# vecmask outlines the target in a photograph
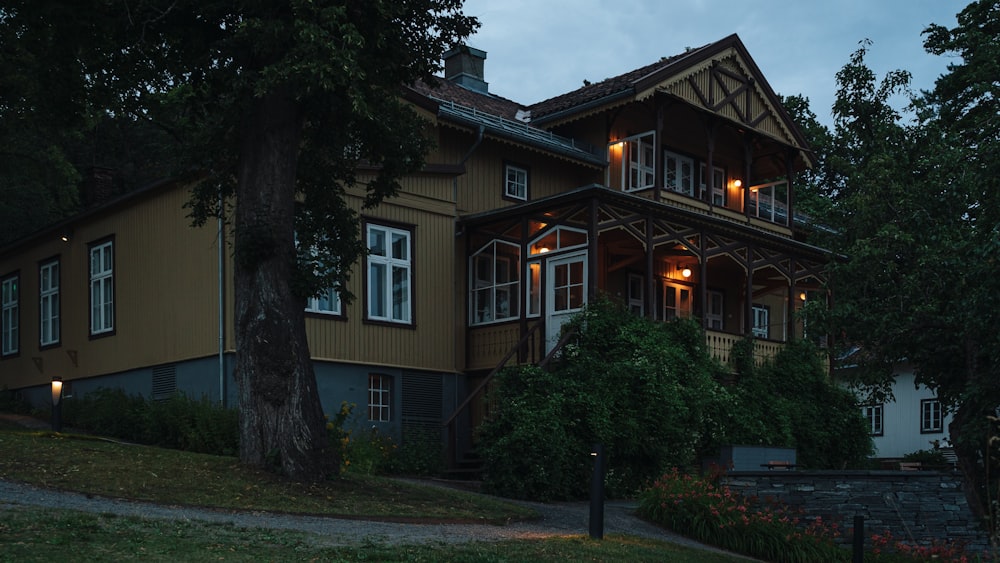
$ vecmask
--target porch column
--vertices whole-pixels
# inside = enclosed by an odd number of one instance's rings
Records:
[[[653,273],[654,272],[653,219],[648,214],[645,218],[645,234],[644,232],[646,254],[645,259],[646,264],[644,281],[645,285],[644,298],[644,308],[648,319],[656,320],[656,312],[654,308],[655,279]]]
[[[797,270],[795,258],[790,259],[790,269],[791,273],[790,278],[786,317],[787,335],[786,341],[791,342],[795,340],[795,308],[797,296],[796,285],[796,272]]]
[[[527,265],[529,254],[528,242],[529,238],[529,224],[527,216],[525,215],[521,217],[521,234],[520,251],[521,259],[519,277],[524,280],[519,297],[521,305],[519,319],[519,341],[528,333],[528,309],[530,306],[530,271]],[[518,352],[518,360],[520,364],[526,362],[529,355],[528,348],[534,345],[531,343],[526,343]]]
[[[746,261],[745,265],[747,274],[746,279],[745,296],[746,294],[744,316],[744,335],[752,334],[753,324],[753,309],[752,305],[753,299],[753,261],[752,246],[748,244],[746,248]]]
[[[705,190],[699,197],[711,206],[713,200],[712,196],[714,188],[714,155],[715,139],[718,127],[718,122],[715,118],[710,118],[710,123],[706,126],[707,144],[707,159],[705,167],[705,175],[708,178],[702,178],[705,182]]]
[[[704,244],[701,244],[698,250],[699,266],[699,288],[698,288],[701,311],[703,330],[707,330],[708,326],[707,315],[708,310],[707,291],[708,282],[707,275],[707,261],[704,250]],[[704,241],[704,233],[702,233],[699,240]],[[724,327],[724,319],[723,321],[723,329]]]
[[[788,222],[787,227],[794,228],[794,196],[793,183],[795,178],[794,163],[798,151],[789,148],[786,160],[786,173],[788,185],[787,198],[787,212]]]
[[[744,184],[743,189],[743,208],[745,216],[748,221],[751,215],[750,210],[750,202],[751,172],[753,153],[753,135],[749,133],[744,135],[744,176],[743,180]]]
[[[597,295],[598,283],[598,235],[600,231],[598,226],[599,214],[599,200],[595,197],[590,199],[590,218],[588,230],[588,258],[587,262],[588,290],[588,303]]]
[[[653,197],[654,201],[660,201],[661,197],[661,190],[664,186],[664,179],[663,164],[661,161],[663,157],[662,141],[664,132],[664,105],[661,99],[656,102],[656,126],[654,138],[654,190]]]

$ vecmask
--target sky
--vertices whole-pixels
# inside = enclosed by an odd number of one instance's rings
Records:
[[[931,89],[937,77],[946,72],[949,59],[924,52],[922,30],[933,23],[955,28],[957,15],[968,2],[961,0],[485,0],[465,0],[464,13],[478,17],[483,26],[466,43],[487,52],[485,75],[491,93],[528,105],[582,87],[584,79],[596,82],[683,52],[686,47],[698,47],[737,33],[775,92],[785,95],[799,94],[810,98],[810,107],[824,125],[833,126],[830,111],[836,93],[836,75],[865,38],[873,41],[865,61],[880,79],[890,70],[909,70],[914,89]]]

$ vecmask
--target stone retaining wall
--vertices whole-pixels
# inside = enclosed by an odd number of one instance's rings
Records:
[[[746,472],[732,472],[722,477],[722,482],[735,492],[763,499],[774,499],[794,508],[801,508],[807,516],[820,516],[838,523],[843,533],[841,540],[850,545],[854,517],[859,514],[865,518],[866,545],[870,544],[871,534],[889,531],[896,538],[925,546],[933,540],[959,541],[967,544],[969,553],[981,553],[988,548],[988,540],[984,528],[974,514],[966,498],[960,476],[956,473],[932,471],[750,471]]]

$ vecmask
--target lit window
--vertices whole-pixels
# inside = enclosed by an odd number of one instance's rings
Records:
[[[510,198],[521,200],[528,200],[528,171],[524,168],[512,165],[505,165],[505,188],[504,195]]]
[[[628,163],[627,170],[623,165],[621,173],[628,174],[627,181],[623,181],[624,191],[634,191],[653,187],[655,183],[655,133],[651,131],[622,140],[623,154],[623,161]]]
[[[39,268],[39,304],[40,326],[40,346],[46,346],[57,344],[60,339],[60,265],[58,259],[42,264]]]
[[[19,347],[19,275],[12,275],[3,279],[0,283],[0,293],[2,293],[2,300],[0,300],[0,327],[2,334],[2,344],[0,350],[4,356],[17,354]]]
[[[921,408],[920,429],[921,433],[939,433],[943,432],[943,419],[942,406],[939,400],[935,399],[926,399],[921,401]]]
[[[867,421],[870,434],[874,436],[882,436],[884,432],[883,423],[884,419],[883,414],[883,405],[879,404],[877,405],[870,405],[862,407],[863,415]]]
[[[114,310],[113,241],[109,241],[91,246],[89,253],[90,257],[90,335],[96,335],[110,332],[114,330]]]
[[[368,265],[368,283],[367,304],[368,319],[407,324],[411,322],[411,235],[409,231],[377,225],[367,225]]]
[[[391,413],[391,377],[386,375],[376,374],[369,374],[369,388],[368,415],[369,421],[384,422],[389,422]]]
[[[471,324],[480,324],[517,318],[520,312],[519,305],[519,296],[520,246],[500,241],[492,241],[474,254],[470,259],[471,315]]]

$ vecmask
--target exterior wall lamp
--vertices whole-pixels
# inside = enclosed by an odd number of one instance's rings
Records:
[[[61,432],[61,404],[63,382],[61,377],[54,376],[51,381],[52,413],[52,430],[55,432]]]

